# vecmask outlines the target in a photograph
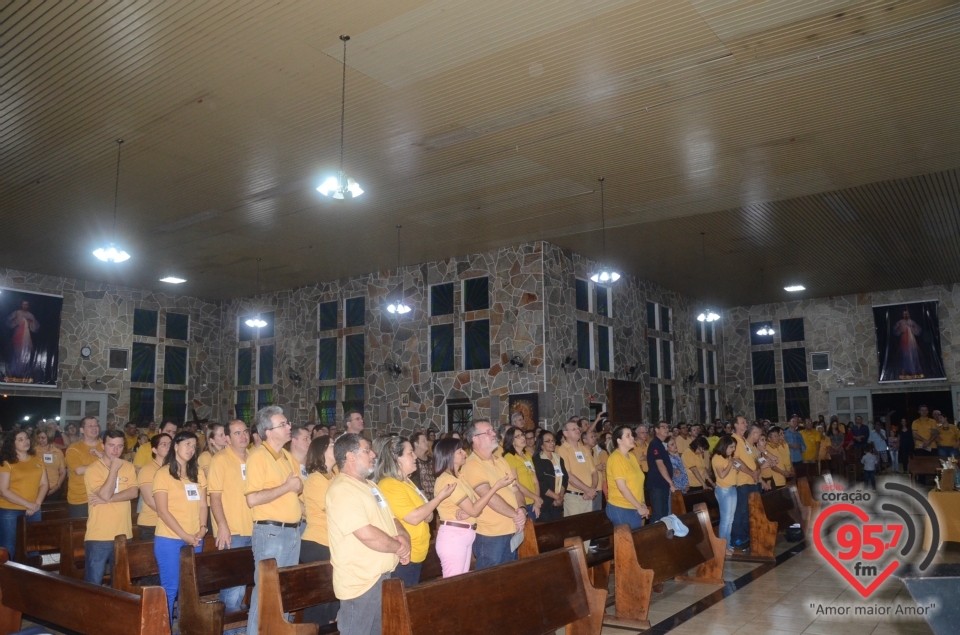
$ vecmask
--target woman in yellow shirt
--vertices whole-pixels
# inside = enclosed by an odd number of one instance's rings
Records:
[[[632,430],[627,426],[621,425],[614,430],[612,437],[615,448],[607,460],[606,471],[608,498],[605,510],[607,516],[614,525],[628,524],[632,530],[640,528],[643,523],[643,518],[649,518],[650,511],[644,503],[644,493],[643,488],[645,477],[633,452],[635,444]]]
[[[648,472],[647,451],[650,443],[648,427],[642,424],[635,429],[635,442],[634,453],[642,470],[645,474]]]
[[[687,473],[689,483],[689,487],[688,491],[699,491],[705,488],[711,489],[713,484],[710,475],[710,471],[704,468],[704,456],[708,451],[709,444],[705,438],[696,436],[685,451],[681,453],[681,459]]]
[[[719,537],[727,541],[726,555],[733,555],[730,541],[734,517],[737,504],[737,490],[736,485],[737,471],[734,467],[734,455],[737,445],[736,439],[729,435],[724,435],[718,442],[711,461],[715,474],[716,487],[715,493],[720,509],[720,519]]]
[[[392,577],[401,579],[407,587],[418,584],[422,565],[428,553],[430,538],[429,524],[438,505],[453,493],[456,485],[450,484],[441,488],[435,485],[435,497],[430,501],[409,478],[416,470],[416,456],[410,443],[404,437],[383,437],[377,439],[374,444],[377,461],[374,479],[393,513],[410,535],[411,545],[410,563],[397,565]]]
[[[0,547],[6,548],[11,557],[15,554],[17,518],[25,515],[29,523],[41,521],[40,507],[48,490],[48,478],[42,459],[38,457],[27,432],[22,431],[15,434],[7,434],[0,449],[0,519]]]
[[[306,516],[306,528],[301,538],[300,564],[330,560],[326,510],[326,495],[330,482],[333,477],[332,469],[335,465],[333,438],[326,434],[312,440],[306,454],[304,465],[308,475],[303,487],[303,498]],[[340,605],[338,600],[304,609],[303,622],[317,624],[323,626],[335,621]]]
[[[535,520],[540,516],[543,500],[540,494],[532,459],[526,452],[526,439],[523,431],[516,427],[510,426],[504,434],[504,453],[503,457],[511,468],[516,479],[521,492],[524,496],[528,517]]]
[[[180,431],[174,437],[171,449],[154,478],[152,491],[156,506],[158,518],[154,543],[154,549],[162,585],[166,593],[170,619],[173,615],[173,606],[179,590],[180,548],[188,544],[200,553],[207,528],[206,477],[197,464],[197,435],[188,431]]]
[[[48,432],[44,430],[38,430],[35,435],[34,444],[46,470],[49,488],[44,501],[61,500],[61,488],[66,478],[66,470],[63,452],[51,442]]]
[[[171,437],[164,433],[156,435],[149,441],[153,458],[148,464],[141,468],[137,476],[140,495],[137,522],[140,540],[154,540],[158,520],[156,503],[153,494],[153,481],[157,472],[164,463],[171,447],[172,441]]]
[[[454,486],[453,493],[437,506],[438,524],[436,550],[441,563],[444,579],[468,572],[471,564],[472,547],[476,534],[476,519],[499,489],[513,484],[513,477],[504,477],[498,480],[481,498],[468,483],[459,477],[460,470],[468,457],[459,439],[446,438],[437,441],[434,447],[434,473],[436,477],[435,490],[439,491],[449,486]]]

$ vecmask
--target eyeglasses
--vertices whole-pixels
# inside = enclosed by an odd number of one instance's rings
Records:
[[[269,430],[286,427],[291,427],[291,422],[287,421],[285,422],[273,427],[265,429],[265,430]]]
[[[556,443],[555,439],[547,439],[542,441],[543,444],[554,444]]]

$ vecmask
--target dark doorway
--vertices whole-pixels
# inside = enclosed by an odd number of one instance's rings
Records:
[[[0,424],[4,430],[10,430],[15,424],[35,426],[41,420],[58,418],[60,413],[61,401],[60,397],[29,397],[3,394],[0,398]]]
[[[926,405],[931,413],[936,409],[952,420],[954,415],[951,392],[947,390],[940,390],[936,391],[909,392],[899,393],[873,393],[872,398],[874,419],[879,420],[882,416],[887,416],[887,423],[900,423],[901,419],[911,422],[919,416],[919,405]]]

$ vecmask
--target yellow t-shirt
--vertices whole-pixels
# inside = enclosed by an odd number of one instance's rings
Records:
[[[590,486],[593,480],[593,477],[596,472],[592,451],[580,442],[575,447],[566,442],[555,451],[564,461],[568,474],[575,476],[586,485]],[[574,491],[581,491],[573,485],[572,481],[569,482],[569,490]]]
[[[144,444],[139,447],[133,459],[133,465],[136,467],[141,468],[150,463],[153,459],[152,446],[149,444]]]
[[[702,470],[702,461],[700,456],[688,448],[681,453],[681,459],[686,471],[688,478],[690,487],[701,487],[704,485],[694,472],[692,468],[695,467]]]
[[[142,489],[147,484],[152,489],[154,478],[161,465],[154,460],[142,468],[137,475],[138,484],[141,489],[141,499],[143,498]],[[156,527],[158,520],[157,512],[149,507],[145,502],[141,503],[137,521],[138,526],[143,526]]]
[[[939,430],[936,421],[928,417],[921,417],[913,421],[912,430],[924,441],[930,439],[932,430]],[[937,443],[931,443],[929,447],[931,449],[937,448]],[[916,446],[920,447],[922,443],[917,443]]]
[[[693,437],[689,437],[685,439],[679,434],[674,437],[678,449],[678,453],[682,456],[685,451],[689,448],[689,446],[693,439]],[[693,485],[693,483],[690,484]]]
[[[404,517],[417,508],[429,502],[425,496],[416,486],[411,483],[390,478],[383,478],[377,485],[387,501],[394,516],[398,519],[409,534],[411,539],[411,563],[422,563],[426,558],[429,547],[430,537],[430,529],[428,523],[423,521],[414,526],[404,521]]]
[[[720,437],[716,436],[710,436],[706,437],[709,445],[708,448],[710,453],[712,453],[720,439]]]
[[[717,455],[713,455],[711,462],[714,469],[714,479],[718,487],[727,488],[737,486],[737,470],[732,466],[726,476],[722,478],[719,475],[719,469],[726,467],[732,460]]]
[[[476,502],[479,498],[475,491],[465,482],[446,471],[435,480],[435,492],[439,491],[451,483],[455,483],[456,487],[451,495],[442,501],[437,508],[439,520],[458,522],[474,525],[478,520],[472,516],[461,520],[456,516],[459,505],[464,499],[468,499],[472,502]]]
[[[336,597],[341,600],[353,599],[363,594],[377,582],[382,574],[394,571],[399,561],[397,554],[374,551],[363,545],[353,532],[369,525],[377,528],[390,536],[396,536],[398,532],[393,514],[385,498],[374,483],[368,480],[361,481],[341,473],[331,481],[326,497],[326,503],[329,544],[333,569],[333,584]]]
[[[165,492],[167,496],[167,508],[170,513],[185,532],[192,535],[198,532],[201,524],[205,524],[206,518],[201,522],[201,506],[205,507],[207,480],[202,470],[198,470],[198,483],[189,482],[186,476],[182,474],[180,480],[175,479],[170,473],[168,465],[157,471],[153,484],[153,493]],[[163,518],[158,518],[155,535],[168,538],[181,539],[178,535],[164,523]]]
[[[512,469],[517,470],[518,482],[531,492],[536,492],[535,472],[533,466],[532,458],[526,457],[522,457],[514,453],[504,454],[504,459]],[[531,505],[535,502],[533,498],[525,497],[525,505]]]
[[[48,484],[51,489],[55,486],[59,479],[59,470],[64,464],[64,457],[63,452],[52,444],[49,444],[50,452],[42,452],[39,447],[36,449],[37,455],[43,462],[48,475]]]
[[[790,450],[788,444],[782,443],[777,446],[767,445],[767,451],[778,459],[777,468],[784,471],[788,471],[792,469],[792,463],[790,460]],[[781,474],[769,468],[761,469],[761,475],[765,478],[772,478],[775,486],[784,486],[786,483],[786,478]],[[824,436],[824,442],[829,443],[829,438]]]
[[[248,494],[274,488],[283,484],[294,471],[295,459],[283,448],[279,454],[275,454],[269,444],[265,443],[248,454],[246,466],[246,479],[244,493]],[[269,503],[252,507],[252,516],[254,521],[265,520],[287,523],[296,523],[301,520],[302,514],[298,493],[288,492]]]
[[[492,456],[490,460],[483,460],[477,453],[473,453],[467,459],[461,470],[461,478],[475,490],[482,484],[492,485],[501,478],[512,474],[509,466],[504,459]],[[487,504],[478,519],[477,533],[486,536],[499,536],[510,535],[516,532],[516,527],[512,519],[502,515],[494,510],[491,506]],[[518,507],[512,488],[503,488],[496,493],[511,506]]]
[[[322,545],[329,546],[327,517],[326,516],[326,495],[333,475],[325,475],[319,472],[312,472],[304,483],[303,495],[306,517],[306,528],[301,539],[312,541]]]
[[[102,453],[103,449],[102,442],[98,441],[96,446],[88,446],[81,440],[71,445],[65,452],[65,460],[68,472],[68,479],[67,500],[69,504],[79,505],[88,503],[86,488],[83,475],[76,475],[75,470],[79,467],[88,466],[99,460],[96,456],[90,453],[90,449],[96,449]]]
[[[0,472],[10,473],[10,483],[9,487],[12,492],[31,502],[35,502],[39,495],[40,484],[45,470],[41,455],[30,456],[26,461],[19,461],[13,464],[5,461],[0,468]],[[0,497],[0,508],[11,510],[23,510],[27,508]]]
[[[116,536],[123,534],[132,539],[132,518],[130,501],[118,501],[99,505],[89,505],[85,541],[113,541]],[[104,484],[109,475],[109,469],[99,459],[88,467],[83,477],[87,496],[97,492]],[[118,493],[133,487],[137,487],[137,476],[134,467],[128,461],[123,461],[118,471],[114,493]]]
[[[960,434],[956,425],[950,424],[948,426],[939,428],[938,446],[940,447],[955,448],[957,444]]]
[[[129,452],[137,445],[139,438],[139,434],[135,434],[131,436],[124,435],[125,445],[124,452]]]
[[[649,447],[649,441],[641,443],[640,441],[637,441],[633,451],[643,472],[647,473],[649,469],[647,458],[647,451]]]
[[[827,460],[830,458],[829,453],[830,448],[832,447],[832,443],[829,436],[823,435],[821,439],[819,455],[818,455],[817,459],[821,461],[823,460]]]
[[[205,450],[198,455],[198,467],[206,473],[211,463],[213,456],[210,452]]]
[[[754,445],[748,442],[741,437],[735,434],[733,436],[737,444],[734,456],[742,462],[749,469],[755,471],[757,467],[756,458],[758,453]],[[737,474],[736,481],[736,485],[750,485],[756,483],[750,476],[742,472],[735,470]]]
[[[221,502],[227,524],[232,535],[251,536],[253,527],[252,509],[247,505],[244,493],[246,476],[246,465],[229,446],[218,453],[211,458],[208,480],[208,493],[221,493]],[[216,533],[217,527],[212,530]]]
[[[633,505],[623,495],[616,483],[617,479],[623,479],[627,488],[640,503],[644,503],[643,490],[645,476],[634,454],[629,452],[626,456],[619,451],[614,451],[607,460],[606,472],[608,497],[607,504],[620,508],[633,509]]]
[[[805,448],[802,454],[802,459],[805,461],[811,461],[816,460],[819,452],[817,444],[822,441],[823,437],[818,430],[812,429],[813,430],[802,429],[800,433],[805,443]]]

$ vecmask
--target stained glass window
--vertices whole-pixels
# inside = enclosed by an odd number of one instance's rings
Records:
[[[650,329],[657,329],[657,305],[652,302],[646,302],[647,310],[647,327]]]
[[[650,389],[650,408],[651,424],[655,425],[659,421],[661,416],[660,407],[661,402],[660,397],[660,391],[662,386],[658,384],[651,384]]]
[[[753,385],[760,385],[775,384],[776,382],[774,351],[752,351],[752,359]]]
[[[660,330],[667,333],[671,331],[671,312],[670,307],[660,306]]]
[[[586,370],[592,369],[592,360],[590,342],[590,326],[589,322],[581,321],[577,321],[576,325],[577,331],[577,356],[578,368]]]
[[[132,346],[132,358],[131,381],[143,383],[154,383],[155,379],[156,353],[156,344],[134,343]]]
[[[364,411],[364,404],[365,386],[362,384],[348,384],[343,387],[344,397],[342,404],[342,409],[345,415],[351,411],[356,411],[362,414]]]
[[[257,391],[257,408],[260,409],[269,406],[274,405],[274,391],[271,389],[262,389]]]
[[[187,383],[187,348],[178,346],[166,346],[164,350],[165,355],[164,364],[164,384],[170,384],[183,385]]]
[[[130,421],[138,425],[138,427],[145,427],[148,423],[154,419],[155,399],[155,390],[143,388],[130,388]]]
[[[699,350],[697,352],[697,362],[698,366],[697,373],[697,381],[700,383],[705,383],[705,364],[704,359],[705,351]]]
[[[779,415],[777,399],[777,390],[775,389],[762,389],[754,391],[755,412],[757,420],[762,421],[766,419],[775,422],[779,420]]]
[[[189,316],[185,314],[173,313],[168,312],[166,316],[165,337],[171,339],[188,340],[189,326]]]
[[[801,383],[807,381],[807,369],[805,348],[782,349],[782,354],[784,383]]]
[[[319,400],[316,405],[319,423],[327,425],[333,425],[336,421],[336,386],[321,386],[319,389]]]
[[[673,395],[673,385],[662,385],[663,395],[663,406],[664,420],[671,424],[674,420],[674,405],[675,401]]]
[[[134,309],[133,334],[138,336],[153,337],[157,336],[158,326],[158,311],[143,309]]]
[[[671,340],[660,340],[661,348],[661,377],[664,379],[673,379],[673,367],[672,344]]]
[[[780,327],[780,336],[781,342],[799,342],[805,339],[803,318],[783,319],[779,321]]]
[[[254,411],[253,396],[253,391],[237,391],[235,409],[237,419],[241,420],[249,424],[252,420]]]
[[[490,323],[488,319],[464,322],[464,366],[465,370],[482,369],[490,368]]]
[[[610,347],[610,331],[609,327],[601,325],[597,325],[597,342],[599,357],[598,363],[600,371],[608,372],[611,370]]]
[[[336,379],[337,367],[337,338],[332,337],[330,338],[320,338],[318,345],[319,352],[318,357],[318,378],[321,380],[332,380]]]
[[[252,384],[253,378],[253,348],[239,348],[237,358],[237,386],[247,386]]]
[[[706,390],[701,387],[698,391],[699,413],[699,417],[698,421],[703,424],[707,422],[707,411],[708,407],[707,403]]]
[[[609,289],[601,285],[595,285],[596,295],[596,311],[598,316],[609,316]]]
[[[451,324],[444,325],[434,325],[430,327],[431,367],[432,372],[454,371],[454,326]]]
[[[162,391],[163,404],[162,407],[162,416],[164,420],[171,419],[182,425],[184,423],[186,414],[186,390],[170,390],[166,389]]]
[[[650,378],[657,378],[660,376],[659,367],[659,347],[657,339],[652,337],[648,339],[649,368]]]
[[[791,415],[796,414],[803,418],[810,417],[809,390],[805,385],[804,387],[798,387],[784,388],[786,412]]]
[[[338,301],[332,301],[319,304],[319,328],[321,331],[337,329],[338,320]]]
[[[431,316],[436,316],[452,314],[454,311],[454,283],[446,283],[431,286]]]
[[[274,381],[274,353],[275,349],[274,345],[261,345],[259,349],[258,380],[258,384],[272,384]]]
[[[480,277],[463,280],[463,297],[464,311],[471,311],[484,310],[489,308],[489,281],[488,277]]]
[[[589,312],[589,285],[586,280],[576,279],[575,282],[576,304],[576,309],[585,312]]]
[[[345,352],[344,375],[347,378],[354,378],[363,377],[364,373],[365,351],[364,347],[365,343],[363,334],[349,335],[345,337]]]
[[[706,351],[707,357],[707,374],[706,383],[713,385],[717,385],[718,383],[717,379],[716,358],[716,352],[712,350]]]
[[[357,327],[365,325],[365,297],[352,298],[345,300],[345,323],[346,327]]]

